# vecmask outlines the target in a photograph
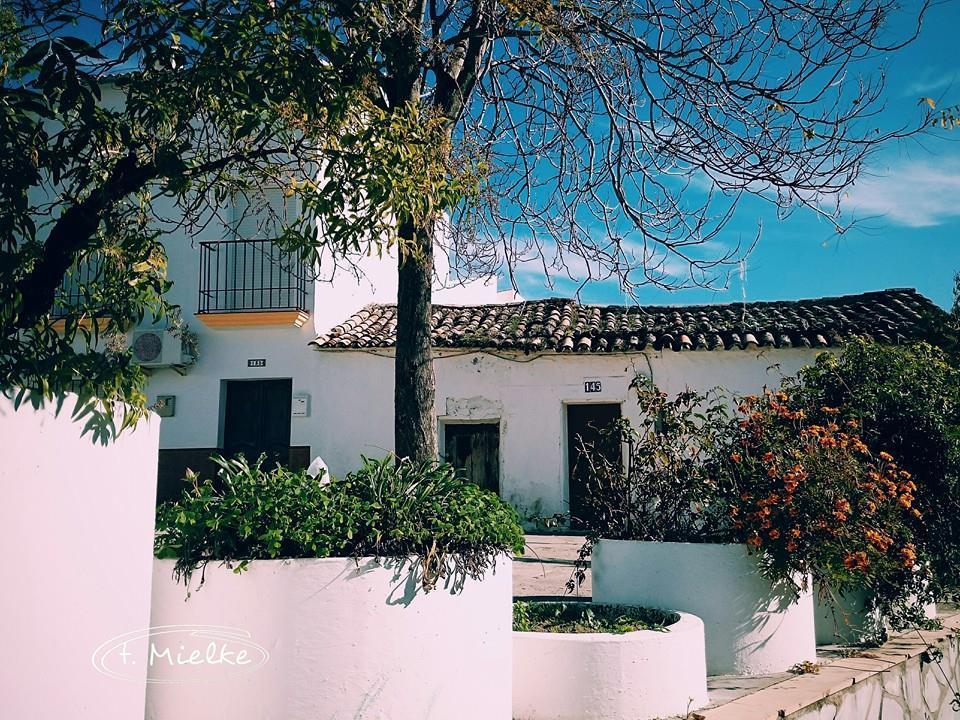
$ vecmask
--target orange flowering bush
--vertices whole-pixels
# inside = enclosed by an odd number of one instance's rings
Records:
[[[893,604],[923,587],[924,578],[913,529],[924,515],[915,507],[917,487],[909,474],[885,451],[874,455],[860,437],[858,420],[837,421],[837,408],[819,408],[826,422],[811,423],[803,410],[794,408],[786,392],[766,392],[760,397],[746,397],[741,403],[728,461],[729,513],[735,534],[761,555],[761,564],[771,576],[788,578],[810,574],[817,585],[841,592],[868,587],[882,601]]]

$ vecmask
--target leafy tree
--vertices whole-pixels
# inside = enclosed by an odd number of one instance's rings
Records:
[[[804,409],[811,421],[826,423],[832,421],[862,421],[862,437],[874,453],[888,452],[911,473],[918,488],[915,494],[921,515],[914,532],[933,557],[935,576],[944,590],[956,590],[960,585],[960,374],[941,350],[924,343],[911,346],[887,346],[861,341],[849,343],[840,356],[826,353],[819,356],[816,363],[785,382],[784,386],[796,405]]]
[[[163,222],[171,221],[195,228],[208,221],[230,194],[250,192],[289,171],[294,156],[315,157],[314,146],[342,123],[361,62],[321,62],[320,47],[327,58],[336,58],[334,34],[321,8],[246,1],[241,8],[220,0],[197,7],[142,7],[136,2],[111,3],[100,16],[89,15],[87,2],[52,1],[0,5],[0,245],[0,283],[4,289],[0,310],[0,387],[34,391],[33,401],[74,389],[81,395],[78,415],[90,415],[91,427],[104,439],[113,432],[113,401],[125,401],[124,424],[132,423],[144,409],[143,375],[127,353],[102,341],[149,316],[176,320],[178,309],[168,304]],[[287,244],[303,246],[315,235],[303,222],[285,232]],[[175,206],[168,217],[157,208],[158,197]],[[61,293],[63,283],[76,289],[75,299]],[[55,315],[66,317],[62,330],[55,326]]]
[[[488,272],[535,259],[548,271],[617,279],[627,291],[644,282],[670,287],[715,282],[740,251],[712,245],[744,194],[759,195],[786,213],[804,206],[842,229],[837,202],[875,146],[910,130],[878,128],[883,76],[857,77],[858,61],[913,39],[917,26],[895,39],[886,27],[897,11],[896,0],[719,2],[708,0],[679,4],[583,0],[211,0],[114,0],[97,17],[70,10],[96,31],[94,47],[65,34],[57,0],[41,0],[40,5],[15,3],[14,47],[3,61],[4,132],[14,139],[11,153],[28,166],[12,179],[18,209],[4,242],[4,284],[17,289],[4,313],[3,384],[48,388],[81,370],[79,358],[66,365],[69,332],[59,341],[46,322],[57,284],[71,264],[96,249],[122,247],[144,272],[125,279],[145,296],[126,297],[126,320],[162,306],[161,237],[145,219],[157,194],[174,198],[190,222],[202,222],[204,189],[222,198],[239,176],[287,183],[308,211],[280,240],[306,257],[323,244],[344,255],[396,247],[400,258],[396,355],[395,449],[399,457],[435,457],[434,384],[430,342],[434,237],[446,215],[455,267],[466,273]],[[95,385],[114,398],[136,399],[136,374],[125,357],[98,360]],[[122,110],[106,110],[95,102],[100,77],[89,68],[112,64],[137,70],[123,81],[128,101]],[[57,184],[44,232],[30,226],[37,213],[29,191],[49,182]],[[82,215],[81,232],[57,233],[59,218]]]

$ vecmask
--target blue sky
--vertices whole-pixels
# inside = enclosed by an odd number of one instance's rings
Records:
[[[944,308],[952,303],[953,272],[960,271],[960,129],[950,134],[931,135],[890,145],[878,153],[845,202],[843,210],[859,220],[859,225],[838,238],[829,225],[809,212],[799,210],[785,220],[777,220],[774,210],[762,201],[746,197],[720,239],[732,246],[741,238],[747,244],[755,236],[758,221],[763,221],[760,240],[743,265],[743,273],[734,272],[723,290],[690,289],[671,292],[651,287],[641,288],[636,295],[641,304],[710,303],[803,298],[854,293],[891,287],[913,287]],[[960,104],[960,62],[956,50],[960,37],[960,0],[946,0],[930,8],[917,42],[889,57],[877,59],[887,73],[887,111],[894,122],[914,120],[922,111],[917,105],[919,97],[932,97],[942,106]],[[523,272],[518,278],[522,294],[528,298],[571,294],[577,285],[558,277],[552,290],[535,273]],[[629,303],[614,283],[595,283],[580,292],[581,301],[593,303]]]

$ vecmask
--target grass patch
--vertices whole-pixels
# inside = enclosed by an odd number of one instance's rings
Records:
[[[664,631],[679,620],[679,614],[662,610],[634,606],[595,604],[586,602],[526,602],[518,601],[513,604],[513,630],[525,632],[581,633],[600,633],[621,634],[642,630]]]

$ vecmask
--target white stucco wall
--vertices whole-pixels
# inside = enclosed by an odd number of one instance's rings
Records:
[[[308,283],[307,307],[311,309],[310,318],[300,329],[291,325],[244,328],[209,328],[195,315],[198,308],[200,242],[224,240],[228,235],[220,221],[213,219],[193,237],[184,229],[165,225],[163,240],[168,257],[168,277],[174,282],[167,299],[181,308],[183,319],[198,336],[200,359],[184,377],[170,369],[152,369],[148,392],[151,402],[159,395],[176,395],[175,417],[167,418],[161,430],[161,448],[217,447],[221,423],[221,380],[248,379],[293,378],[293,393],[310,393],[312,406],[322,407],[328,386],[316,354],[307,344],[369,303],[396,303],[397,263],[394,254],[353,257],[349,262],[334,259],[329,253],[322,253],[317,281]],[[496,280],[458,284],[449,277],[449,264],[439,244],[436,253],[435,301],[456,304],[497,302]],[[317,426],[332,421],[336,417],[326,413],[314,420],[295,418],[291,426],[291,444],[317,446]],[[176,210],[162,197],[157,203],[160,216],[176,218]],[[266,359],[265,368],[247,368],[248,358]],[[368,452],[381,455],[387,450],[373,447]],[[362,408],[365,397],[355,398]],[[378,379],[371,378],[373,387],[378,387]]]
[[[513,632],[513,720],[647,720],[682,715],[708,704],[703,621],[692,615],[681,613],[679,621],[664,631],[646,630],[622,634],[523,632]]]
[[[759,392],[764,385],[777,386],[781,378],[814,361],[817,350],[792,349],[762,351],[676,352],[669,350],[632,354],[559,355],[525,356],[520,353],[498,356],[485,353],[436,353],[436,413],[440,423],[457,420],[500,421],[501,495],[529,514],[549,515],[567,510],[566,403],[621,402],[624,415],[636,418],[636,402],[627,388],[636,373],[653,374],[654,383],[671,394],[689,387],[704,390],[719,386],[735,392]],[[220,422],[220,383],[221,379],[292,377],[294,393],[310,394],[310,417],[291,419],[291,445],[310,445],[313,454],[322,456],[335,476],[357,468],[361,455],[382,456],[393,448],[393,359],[390,351],[316,351],[306,347],[312,336],[308,329],[201,330],[199,363],[185,378],[167,370],[155,374],[148,389],[152,400],[158,394],[177,395],[176,417],[164,419],[161,437],[162,448],[216,447]],[[602,392],[584,393],[585,379],[601,380]],[[253,356],[267,359],[266,368],[248,369],[245,361]]]
[[[151,417],[107,446],[93,443],[90,436],[80,437],[82,425],[70,419],[74,399],[68,399],[58,417],[51,406],[35,411],[29,404],[14,412],[11,400],[0,394],[0,483],[4,499],[0,506],[0,547],[10,563],[0,594],[0,718],[40,720],[126,720],[143,717],[146,669],[144,661],[123,681],[96,672],[91,659],[98,646],[123,633],[148,627],[149,621],[159,418]]]
[[[212,563],[206,570],[206,583],[186,600],[186,588],[170,579],[174,561],[156,560],[153,581],[152,627],[220,626],[192,640],[184,635],[160,639],[150,671],[146,720],[185,720],[189,718],[229,718],[233,720],[324,720],[336,718],[452,720],[509,720],[511,716],[512,598],[511,561],[503,556],[482,580],[447,581],[425,594],[408,568],[388,559],[383,565],[370,558],[255,560],[242,575]],[[218,637],[234,651],[246,646],[250,663],[242,667],[203,662],[175,667],[162,655],[165,648],[185,644],[184,654],[205,648]],[[230,639],[224,629],[244,638],[244,645]]]
[[[436,411],[440,424],[447,420],[500,421],[501,495],[525,510],[546,515],[567,510],[566,403],[621,402],[624,415],[637,419],[637,403],[628,388],[636,372],[648,373],[652,367],[654,380],[665,392],[676,393],[688,386],[703,390],[719,386],[738,392],[759,392],[765,384],[776,386],[782,377],[813,361],[816,352],[803,350],[772,351],[758,354],[745,351],[678,353],[669,350],[632,355],[558,355],[498,357],[481,353],[440,356],[436,361]],[[393,360],[388,353],[316,352],[313,375],[314,417],[304,424],[315,448],[324,458],[335,475],[356,467],[358,455],[389,451],[393,442]],[[584,379],[600,379],[602,392],[584,393]]]
[[[776,587],[760,574],[756,556],[749,555],[747,545],[603,540],[594,545],[591,558],[593,601],[602,603],[639,605],[688,612],[702,619],[705,628],[707,672],[711,675],[753,675],[783,672],[800,663],[816,661],[813,597],[809,588],[795,594],[786,584]]]

